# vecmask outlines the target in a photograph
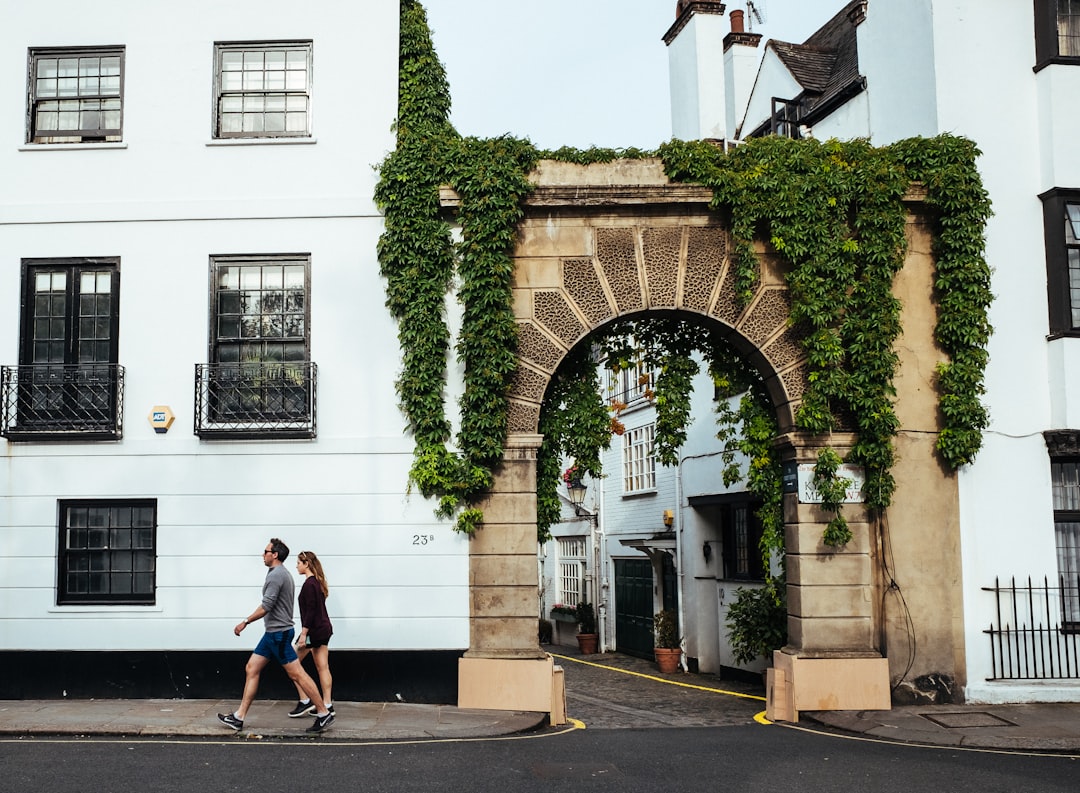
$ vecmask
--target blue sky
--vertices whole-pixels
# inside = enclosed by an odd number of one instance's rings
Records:
[[[676,0],[424,0],[436,48],[447,70],[453,99],[452,120],[461,134],[489,137],[506,133],[525,138],[543,148],[603,146],[653,148],[670,138],[667,51],[661,37],[675,20]],[[756,0],[764,12],[762,23],[753,22],[753,29],[766,37],[800,42],[846,4],[847,0]],[[727,2],[727,11],[746,7],[745,0]]]

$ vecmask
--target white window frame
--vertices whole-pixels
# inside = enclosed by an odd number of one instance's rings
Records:
[[[635,428],[626,430],[623,436],[622,462],[623,466],[623,492],[627,494],[656,490],[655,453],[654,439],[656,427],[651,423]]]
[[[568,606],[577,606],[585,597],[586,547],[586,538],[581,536],[557,538],[559,574],[559,603]]]

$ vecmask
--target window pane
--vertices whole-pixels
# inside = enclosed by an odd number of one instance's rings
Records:
[[[102,523],[111,528],[95,528],[88,530],[73,527],[62,530],[61,565],[59,603],[154,603],[154,571],[156,559],[153,537],[156,508],[143,502],[121,501],[111,502],[103,501],[88,505],[68,504],[61,507],[61,519],[68,525],[84,523]],[[145,527],[129,529],[131,523],[146,523]],[[90,545],[91,551],[79,550],[80,545]]]

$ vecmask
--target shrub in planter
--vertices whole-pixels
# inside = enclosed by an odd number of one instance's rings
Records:
[[[580,602],[576,608],[576,615],[579,626],[579,632],[583,634],[592,634],[596,633],[596,621],[594,609],[590,603],[584,602]]]
[[[725,623],[728,629],[730,643],[736,662],[745,664],[763,656],[770,660],[773,651],[784,646],[787,641],[787,613],[782,580],[777,586],[748,589],[740,587],[736,590],[734,599],[729,609]]]

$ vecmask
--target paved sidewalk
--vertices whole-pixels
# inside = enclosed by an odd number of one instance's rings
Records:
[[[583,656],[574,648],[547,646],[565,671],[568,717],[582,721],[587,729],[626,729],[646,727],[734,726],[752,724],[765,710],[761,685],[724,679],[716,675],[676,673],[662,676],[652,661],[611,653]],[[107,699],[0,701],[0,736],[179,737],[212,740],[306,739],[311,718],[289,719],[286,714],[295,701],[257,700],[249,712],[244,731],[236,733],[220,724],[215,714],[233,709],[237,701],[163,699],[149,700]],[[887,711],[839,711],[803,712],[796,727],[891,742],[962,748],[1080,754],[1080,704],[1022,704],[1018,705],[950,705],[897,707]],[[547,726],[547,713],[463,709],[448,705],[336,702],[336,724],[316,739],[359,742],[478,738],[512,735]]]
[[[493,737],[526,731],[548,724],[547,714],[530,712],[463,709],[452,706],[403,703],[335,703],[336,716],[334,725],[316,737],[305,733],[313,718],[288,718],[287,714],[296,701],[257,700],[248,712],[244,729],[238,733],[219,723],[216,713],[232,712],[237,701],[161,699],[142,700],[98,699],[92,700],[52,700],[0,701],[0,736],[43,736],[47,735],[169,737],[232,739],[318,738],[339,741],[393,741]]]

